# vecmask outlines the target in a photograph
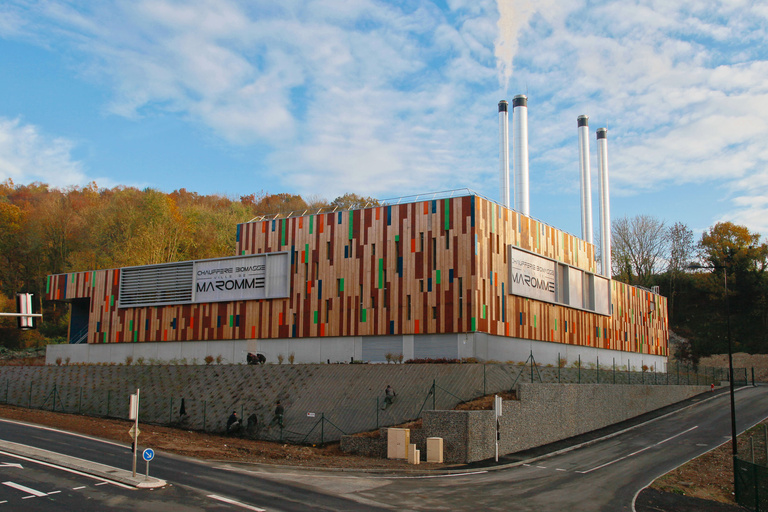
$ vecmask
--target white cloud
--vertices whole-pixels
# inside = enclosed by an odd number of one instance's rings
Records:
[[[24,124],[18,119],[8,119],[0,117],[0,182],[10,179],[18,183],[40,181],[55,187],[64,187],[74,184],[84,184],[88,181],[80,162],[73,159],[71,153],[74,147],[72,142],[63,138],[50,137],[40,133],[39,129],[33,125]]]
[[[768,10],[745,0],[728,2],[616,0],[602,3],[513,0],[449,0],[445,9],[427,0],[401,4],[370,0],[340,1],[145,0],[140,2],[93,3],[79,10],[54,1],[43,4],[40,13],[11,8],[0,15],[0,35],[38,39],[41,44],[74,54],[86,77],[112,87],[111,113],[138,119],[159,112],[173,114],[203,126],[232,144],[267,146],[272,173],[294,192],[333,195],[349,191],[380,196],[462,186],[495,191],[497,161],[496,108],[500,91],[528,92],[532,169],[538,181],[531,186],[573,193],[578,186],[577,115],[589,114],[592,128],[608,126],[613,192],[626,198],[688,183],[726,185],[728,214],[754,223],[764,212],[768,187],[750,188],[768,180],[768,56],[764,48]]]

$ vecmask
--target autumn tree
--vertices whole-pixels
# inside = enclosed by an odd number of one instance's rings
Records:
[[[760,242],[761,238],[760,233],[751,233],[747,227],[736,225],[730,222],[721,222],[704,232],[699,243],[700,256],[705,266],[715,267],[706,277],[709,294],[713,302],[722,304],[727,278],[728,296],[731,315],[732,335],[737,346],[752,352],[768,352],[768,280],[766,269],[768,262],[768,244]]]
[[[651,285],[653,275],[660,270],[667,251],[667,235],[664,222],[652,216],[646,215],[639,215],[632,218],[626,217],[614,220],[612,227],[612,273],[619,279],[631,284],[639,284],[647,287]]]

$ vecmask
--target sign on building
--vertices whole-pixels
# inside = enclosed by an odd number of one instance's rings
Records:
[[[256,255],[222,258],[123,268],[120,272],[119,307],[134,307],[244,300],[253,300],[289,297],[290,255],[286,251]]]
[[[604,277],[510,246],[508,256],[509,280],[510,284],[509,289],[510,294],[589,311],[604,315],[610,315],[610,281]]]

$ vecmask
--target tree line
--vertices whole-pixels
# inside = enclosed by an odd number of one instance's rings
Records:
[[[667,297],[670,329],[687,340],[672,348],[679,359],[696,363],[701,356],[726,352],[730,325],[730,335],[734,352],[768,353],[768,245],[761,242],[761,234],[751,232],[747,227],[721,221],[703,232],[697,241],[691,229],[683,223],[677,222],[669,226],[657,218],[647,215],[640,215],[635,217],[615,219],[612,225],[612,278],[631,284],[649,287],[658,286],[661,294]]]
[[[84,187],[53,188],[41,182],[18,186],[8,179],[0,185],[0,311],[14,311],[14,295],[19,292],[34,293],[39,306],[44,306],[45,320],[38,331],[16,331],[13,320],[0,318],[0,345],[15,347],[41,343],[66,336],[67,308],[41,302],[48,274],[230,256],[234,254],[235,225],[258,217],[297,214],[329,208],[349,209],[379,204],[375,199],[347,193],[330,201],[315,197],[306,200],[299,195],[259,192],[235,198],[217,194],[202,195],[182,189],[167,193],[150,188],[140,189],[129,187],[99,188],[94,182]],[[661,294],[668,297],[670,328],[692,341],[681,348],[680,357],[691,359],[725,350],[727,334],[724,281],[727,276],[732,338],[738,351],[768,352],[768,313],[766,263],[768,248],[759,235],[730,222],[718,223],[695,240],[692,230],[680,222],[668,226],[653,216],[642,215],[614,220],[612,227],[612,278],[631,284],[647,287],[659,286]],[[691,261],[712,269],[688,269]]]

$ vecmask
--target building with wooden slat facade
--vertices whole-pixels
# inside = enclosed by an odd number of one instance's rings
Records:
[[[537,363],[588,361],[664,370],[668,348],[667,299],[656,293],[609,279],[597,274],[595,246],[473,193],[462,196],[257,221],[237,225],[236,254],[229,258],[49,275],[45,298],[71,303],[70,345],[49,348],[48,362],[66,353],[71,361],[124,361],[126,357],[153,359],[178,358],[201,361],[208,354],[234,362],[245,362],[247,353],[263,353],[270,362],[294,354],[296,362],[384,361],[388,355],[407,359],[436,358],[524,361],[532,354]]]

